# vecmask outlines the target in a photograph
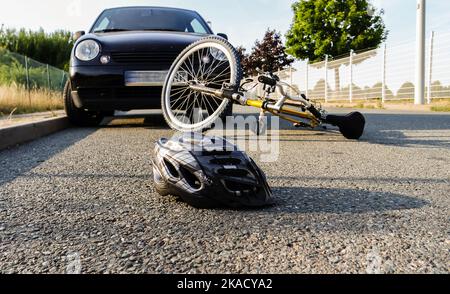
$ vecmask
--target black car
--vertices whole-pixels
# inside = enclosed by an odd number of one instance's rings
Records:
[[[77,40],[72,53],[70,65],[70,79],[67,83],[64,93],[65,107],[67,115],[71,122],[77,125],[88,126],[98,125],[107,116],[112,116],[116,110],[125,111],[140,109],[159,109],[161,105],[161,96],[162,88],[166,75],[172,64],[181,51],[193,42],[213,33],[203,18],[196,12],[182,9],[155,7],[124,7],[105,10],[96,20],[89,33],[79,32],[74,35]],[[217,34],[225,38],[225,34]]]

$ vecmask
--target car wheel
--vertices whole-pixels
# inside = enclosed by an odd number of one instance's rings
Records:
[[[71,90],[71,85],[70,81],[67,81],[65,86],[63,95],[66,115],[71,123],[77,126],[88,127],[97,126],[101,123],[105,116],[102,112],[97,112],[87,111],[83,109],[77,108],[74,103],[71,94],[72,88]]]

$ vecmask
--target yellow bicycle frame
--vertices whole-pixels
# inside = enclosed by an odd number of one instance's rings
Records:
[[[313,128],[321,124],[320,123],[319,120],[311,114],[301,111],[287,107],[283,107],[278,111],[267,109],[266,111],[270,112],[270,113],[288,121],[295,123],[301,124],[305,124],[305,122],[299,121],[295,119],[290,117],[290,116],[302,118],[307,120],[309,126]],[[252,100],[250,99],[246,101],[246,105],[249,106],[261,109],[263,109],[263,101],[259,100]]]
[[[304,111],[299,111],[295,109],[289,107],[283,106],[278,110],[272,108],[268,108],[264,106],[264,102],[259,99],[245,99],[245,105],[261,109],[288,121],[298,124],[302,126],[308,126],[312,128],[319,126],[321,122],[316,117],[311,114]],[[191,89],[209,94],[224,99],[224,92],[221,90],[213,89],[206,87],[202,85],[191,85]],[[294,119],[297,118],[301,118],[306,120],[306,122]],[[240,103],[244,103],[240,101]]]

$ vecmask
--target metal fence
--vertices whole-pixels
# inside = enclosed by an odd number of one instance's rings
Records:
[[[286,70],[279,72],[282,79],[312,98],[329,102],[338,101],[347,101],[351,102],[362,100],[379,99],[383,102],[397,100],[414,100],[415,84],[415,41],[393,46],[384,45],[379,48],[361,53],[351,52],[348,57],[332,60],[327,58],[323,61],[311,64],[307,62],[301,62]],[[433,32],[429,38],[426,53],[427,58],[426,69],[425,90],[424,94],[429,104],[434,99],[450,99],[450,32],[441,33]]]
[[[0,48],[0,85],[13,85],[22,86],[29,90],[40,89],[56,91],[60,91],[62,92],[68,76],[67,72],[49,65],[41,63],[25,56]]]

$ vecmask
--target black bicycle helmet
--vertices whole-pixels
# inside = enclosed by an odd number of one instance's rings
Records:
[[[234,208],[267,206],[273,204],[272,192],[263,173],[252,159],[234,145],[222,138],[205,136],[195,133],[187,133],[175,137],[169,140],[164,138],[156,143],[154,154],[153,169],[155,186],[158,193],[164,196],[171,195],[179,197],[189,205],[199,208],[229,207]]]

